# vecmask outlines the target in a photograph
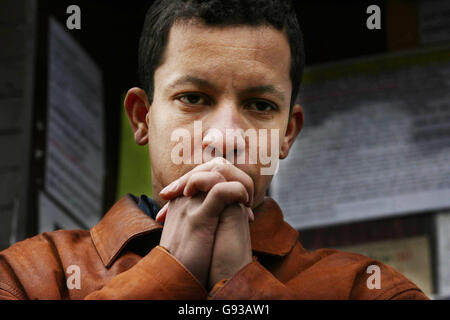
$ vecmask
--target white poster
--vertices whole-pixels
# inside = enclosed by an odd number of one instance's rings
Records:
[[[271,194],[283,210],[286,220],[296,228],[301,229],[410,213],[450,208],[450,47],[437,49],[425,49],[322,66],[307,70],[300,95],[300,102],[305,111],[305,125],[287,158],[280,162],[279,172],[273,179]]]
[[[436,238],[437,268],[437,275],[438,291],[439,295],[445,297],[450,298],[450,211],[436,214],[435,221]]]
[[[419,3],[419,31],[421,44],[427,44],[450,41],[450,1],[446,0],[421,0]]]
[[[38,233],[46,232],[50,232],[61,229],[65,230],[86,229],[79,224],[70,217],[53,201],[40,191],[38,200],[39,202],[39,224]]]
[[[45,173],[45,190],[62,205],[89,227],[94,226],[102,215],[104,168],[103,92],[102,75],[100,70],[81,47],[74,41],[68,31],[52,18],[49,27],[49,48],[47,132],[47,148]]]
[[[337,248],[343,251],[361,254],[386,264],[392,267],[410,280],[415,284],[429,297],[433,295],[432,284],[432,267],[430,249],[430,244],[426,236],[415,237],[375,242]]]

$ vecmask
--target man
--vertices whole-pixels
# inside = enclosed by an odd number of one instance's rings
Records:
[[[281,159],[286,157],[303,125],[303,110],[295,101],[300,84],[304,58],[301,32],[293,8],[288,1],[273,0],[259,1],[174,1],[155,1],[147,14],[140,45],[139,60],[143,88],[133,88],[129,90],[124,103],[138,145],[148,145],[152,168],[153,198],[125,196],[114,205],[98,225],[89,231],[58,231],[42,234],[14,245],[0,254],[0,298],[9,299],[427,299],[420,289],[392,268],[363,256],[327,249],[308,252],[299,244],[297,231],[284,222],[281,210],[273,200],[265,196],[274,172],[262,173],[273,164],[261,161],[251,162],[251,145],[256,143],[257,157],[269,151]],[[379,273],[373,283],[367,271],[373,265]],[[182,145],[187,148],[180,148],[180,139],[174,139],[174,132],[183,132]],[[229,130],[238,132],[230,145]],[[67,270],[78,270],[79,282]],[[244,161],[237,161],[244,154]]]

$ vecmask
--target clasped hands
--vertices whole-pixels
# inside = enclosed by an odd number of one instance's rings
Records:
[[[220,280],[230,278],[242,268],[252,261],[252,253],[249,226],[249,220],[253,221],[254,217],[251,207],[253,202],[254,192],[253,180],[244,172],[223,158],[216,158],[198,166],[170,184],[159,193],[162,199],[169,200],[158,213],[155,221],[164,222],[160,245],[168,250],[175,257],[209,290]]]

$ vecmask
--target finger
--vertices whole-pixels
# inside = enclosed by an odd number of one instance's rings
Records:
[[[223,211],[220,214],[221,223],[225,219],[229,219],[229,218],[234,216],[235,217],[239,216],[241,218],[248,218],[246,219],[250,221],[248,222],[254,222],[254,215],[252,209],[241,204],[241,202],[238,206],[235,202],[234,204],[230,204],[224,207]],[[227,210],[232,207],[239,208],[239,210]]]
[[[207,195],[202,205],[202,210],[207,214],[213,215],[222,212],[226,205],[237,203],[244,203],[248,202],[249,196],[246,189],[241,182],[234,181],[229,182],[222,182],[215,185],[213,187]]]
[[[193,196],[199,191],[203,192],[208,193],[212,187],[218,183],[227,181],[220,173],[216,172],[208,172],[202,171],[200,172],[195,172],[191,175],[189,180],[188,180],[184,189],[183,196]]]
[[[184,189],[187,182],[190,178],[195,172],[205,171],[209,171],[216,165],[221,165],[231,164],[229,161],[223,158],[215,158],[207,162],[199,165],[181,177],[174,181],[170,183],[170,184],[160,191],[160,195],[163,199],[170,200],[179,196],[183,194]]]
[[[250,222],[253,222],[254,220],[254,214],[251,208],[241,205],[239,205],[242,210],[242,213],[245,214]],[[230,212],[226,210],[226,206],[221,214],[221,217],[225,217],[224,216],[224,212],[228,212]],[[226,216],[227,214],[225,213],[225,214]]]
[[[248,212],[249,218],[250,221],[253,222],[254,222],[254,214],[251,208],[247,207],[246,207]]]
[[[168,185],[160,191],[159,195],[164,199],[167,200],[171,200],[181,195],[184,189],[184,185],[182,188],[179,182],[180,178],[176,180],[175,180]]]
[[[155,221],[161,223],[163,223],[167,214],[167,210],[169,205],[169,202],[167,202],[159,211],[155,218]]]
[[[243,203],[247,206],[251,206],[253,203],[254,189],[254,185],[253,181],[247,173],[233,165],[229,164],[230,165],[225,165],[215,165],[211,170],[218,172],[223,176],[224,176],[227,181],[231,181],[240,182],[246,189],[247,193],[249,197],[248,201]]]
[[[172,199],[182,194],[185,187],[190,178],[195,172],[206,171],[212,171],[220,173],[227,181],[240,181],[245,187],[249,196],[249,201],[244,205],[251,206],[253,203],[253,197],[254,187],[253,180],[243,171],[230,163],[230,162],[223,158],[214,158],[214,159],[198,166],[180,178],[174,181],[160,192],[162,198],[167,200]]]

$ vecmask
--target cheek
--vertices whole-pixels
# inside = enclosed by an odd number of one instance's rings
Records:
[[[149,142],[151,149],[158,150],[161,154],[170,153],[169,146],[170,142],[171,134],[177,127],[177,124],[170,112],[169,107],[163,104],[155,102],[152,106],[148,121],[149,133]]]
[[[280,121],[279,126],[277,142],[277,145],[274,147],[277,147],[279,153],[280,152],[281,152],[283,148],[283,144],[285,143],[285,138],[288,122],[289,121]],[[288,118],[288,114],[284,116],[286,116],[286,118]],[[275,150],[273,146],[271,150]]]
[[[277,157],[278,154],[281,148],[281,146],[284,141],[284,133],[283,129],[275,128],[271,128],[267,129],[262,129],[258,130],[258,165],[265,165],[261,161],[261,157],[267,158],[268,157]]]
[[[152,171],[158,176],[153,177],[158,180],[160,179],[159,175],[167,170],[168,165],[170,165],[170,149],[169,145],[170,141],[170,134],[166,134],[171,131],[171,122],[164,118],[164,115],[159,112],[155,108],[152,113],[148,122],[149,134],[149,146],[148,144],[150,158],[150,162],[152,167]]]
[[[176,130],[184,127],[172,117],[164,115],[159,115],[153,117],[149,124],[149,148],[150,160],[152,168],[153,178],[157,184],[164,186],[185,174],[193,168],[193,165],[181,163],[182,164],[175,163],[172,159],[172,150],[176,149],[176,147],[180,145],[180,140],[176,141],[171,140],[172,133]]]

